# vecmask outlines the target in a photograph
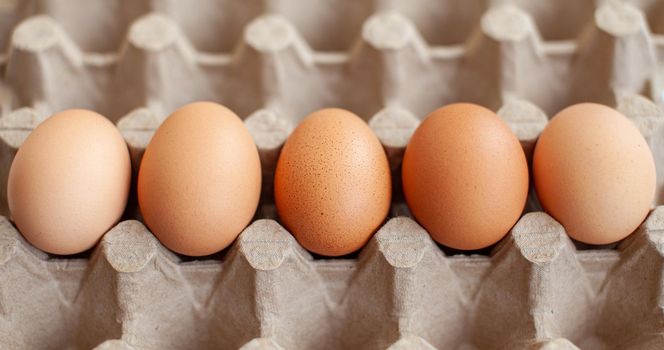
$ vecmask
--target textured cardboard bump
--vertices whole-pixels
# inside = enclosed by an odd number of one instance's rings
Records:
[[[121,340],[120,340],[114,339],[116,340],[109,340],[104,342],[93,348],[95,350],[133,350],[136,348],[131,347]]]
[[[394,172],[399,171],[405,148],[413,133],[419,124],[419,120],[408,111],[399,107],[387,107],[376,114],[369,120],[368,124],[383,146],[387,155],[391,170]]]
[[[556,258],[562,249],[562,245],[566,243],[564,228],[549,216],[543,213],[539,212],[524,215],[517,226],[512,230],[512,234],[524,258],[529,261],[535,264],[545,264],[550,262]]]
[[[265,109],[261,109],[253,113],[245,119],[245,125],[251,134],[258,149],[261,163],[262,177],[262,198],[273,198],[274,175],[281,148],[293,129],[292,125],[269,110]]]
[[[144,230],[140,230],[141,223],[134,221],[124,221],[115,227],[114,231],[105,236],[103,248],[106,258],[111,266],[117,271],[126,273],[139,271],[145,267],[147,263],[155,257],[156,253],[156,247],[159,243],[153,235]],[[139,231],[139,234],[134,233]]]
[[[242,350],[283,350],[283,348],[277,344],[274,340],[267,338],[256,338],[247,343],[240,348]]]
[[[647,91],[655,77],[655,58],[649,31],[642,15],[635,7],[628,3],[613,1],[607,1],[604,5],[599,7],[595,13],[594,25],[584,35],[579,43],[579,57],[575,74],[572,80],[571,98],[576,102],[589,101],[596,101],[608,104],[615,104],[615,92],[627,92],[638,94]]]
[[[649,144],[655,162],[657,174],[657,181],[656,194],[654,202],[658,205],[664,203],[664,145],[661,145],[664,141],[664,110],[650,101],[638,95],[626,94],[628,95],[618,95],[618,102],[617,109],[633,121],[644,137]]]
[[[547,341],[534,345],[532,349],[543,350],[576,350],[580,349],[569,341],[565,339],[552,339],[554,340]]]
[[[79,48],[64,32],[59,24],[47,16],[36,16],[20,23],[13,33],[12,40],[12,47],[9,53],[5,72],[6,80],[13,92],[18,105],[34,107],[39,113],[48,115],[71,106],[93,109],[101,98],[101,94],[95,87],[95,77],[85,71],[86,65],[93,62],[85,62],[83,55]],[[70,89],[61,89],[67,85]]]
[[[405,350],[409,349],[422,350],[431,350],[436,349],[424,339],[414,336],[410,336],[402,338],[393,344],[387,349],[392,350]]]
[[[531,160],[536,142],[539,135],[546,125],[548,121],[547,115],[540,109],[531,103],[524,100],[515,99],[507,102],[496,112],[508,125],[519,140],[529,161]]]

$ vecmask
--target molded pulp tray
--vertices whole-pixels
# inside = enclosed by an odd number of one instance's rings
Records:
[[[178,349],[207,348],[282,349],[664,349],[664,207],[657,207],[637,232],[614,247],[582,247],[571,242],[560,225],[540,210],[533,193],[524,216],[505,239],[488,251],[463,255],[438,246],[410,216],[398,191],[388,220],[359,255],[341,259],[319,259],[304,251],[276,220],[272,197],[272,177],[281,146],[297,122],[316,109],[333,106],[349,109],[368,121],[386,149],[397,185],[403,149],[419,121],[435,108],[454,101],[475,102],[496,110],[519,137],[528,157],[548,118],[567,105],[590,100],[616,107],[635,122],[651,146],[658,168],[658,194],[654,204],[664,204],[664,1],[652,0],[631,1],[549,0],[315,0],[204,0],[192,1],[156,0],[0,0],[0,180],[4,183],[14,154],[32,128],[53,112],[74,107],[94,109],[117,123],[129,146],[135,172],[152,133],[169,113],[185,103],[206,99],[222,103],[241,115],[259,147],[264,175],[263,202],[255,220],[229,250],[211,257],[191,260],[168,251],[143,226],[133,197],[124,220],[106,234],[94,251],[74,257],[48,256],[28,244],[7,219],[0,220],[0,349]],[[8,216],[4,184],[0,187],[0,211]]]

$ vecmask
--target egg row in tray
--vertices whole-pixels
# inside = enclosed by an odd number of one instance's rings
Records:
[[[542,131],[534,150],[531,170],[519,140],[497,114],[477,104],[457,103],[438,108],[426,117],[410,138],[403,157],[401,183],[406,202],[415,219],[427,230],[434,240],[456,250],[475,250],[491,246],[505,236],[523,213],[532,178],[541,207],[562,224],[573,239],[589,244],[608,244],[625,238],[641,224],[652,206],[656,183],[655,164],[648,145],[636,126],[618,111],[602,105],[587,103],[573,105],[559,112]],[[157,130],[146,149],[136,178],[139,209],[147,226],[166,247],[184,255],[205,256],[222,250],[230,245],[253,218],[261,197],[261,162],[256,145],[241,119],[226,107],[210,102],[198,102],[183,106],[168,117]],[[95,112],[78,109],[56,113],[33,130],[18,151],[10,169],[7,191],[11,219],[29,242],[48,253],[67,255],[82,252],[94,246],[105,232],[123,216],[131,186],[131,164],[126,142],[112,123]],[[295,128],[281,150],[274,175],[274,200],[280,221],[307,250],[325,256],[342,256],[361,249],[385,220],[392,200],[393,182],[387,157],[379,140],[364,121],[346,109],[325,109],[312,113]]]

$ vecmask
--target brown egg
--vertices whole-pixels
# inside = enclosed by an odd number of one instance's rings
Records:
[[[469,250],[479,249],[492,245],[505,236],[521,215],[527,198],[529,177],[526,158],[518,140],[508,127],[494,112],[475,104],[459,103],[437,109],[424,120],[413,135],[405,151],[402,168],[403,191],[411,212],[437,242],[456,249]]]
[[[390,207],[391,193],[391,177],[387,158],[379,141],[365,122],[350,112],[339,109],[323,109],[312,114],[303,120],[286,141],[277,164],[275,176],[275,201],[281,221],[305,249],[322,255],[339,256],[353,252],[361,248],[383,222]]]
[[[568,107],[557,114],[543,131],[535,147],[533,163],[534,180],[538,197],[545,211],[561,223],[572,238],[590,244],[607,244],[623,239],[635,230],[647,216],[655,195],[656,175],[654,160],[647,143],[631,121],[614,109],[599,104],[583,103]]]
[[[58,113],[47,119],[31,132],[18,151],[10,169],[7,188],[8,202],[12,219],[25,238],[36,247],[50,253],[59,254],[75,254],[91,248],[120,218],[125,209],[131,177],[130,159],[126,143],[114,125],[104,117],[92,111],[75,109]]]
[[[194,256],[208,255],[219,251],[230,245],[252,219],[259,201],[261,186],[261,168],[258,151],[251,136],[239,117],[228,109],[215,103],[199,102],[184,106],[169,116],[157,130],[146,150],[141,163],[138,178],[138,201],[145,223],[159,240],[167,247],[179,253]]]

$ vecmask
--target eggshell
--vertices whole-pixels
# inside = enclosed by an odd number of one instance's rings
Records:
[[[533,168],[536,192],[544,210],[561,223],[573,239],[590,244],[605,244],[615,242],[627,236],[635,230],[647,216],[655,195],[656,175],[654,160],[647,143],[631,121],[614,109],[599,104],[583,103],[568,107],[557,114],[542,132],[534,151]]]
[[[92,111],[74,109],[58,113],[47,119],[31,132],[18,151],[10,169],[7,188],[8,203],[12,219],[25,238],[36,247],[50,253],[59,254],[75,254],[93,247],[101,236],[119,220],[125,208],[130,184],[131,172],[129,153],[123,138],[113,124],[104,117]]]
[[[360,249],[383,222],[390,207],[391,193],[391,179],[388,161],[380,142],[365,122],[350,112],[340,109],[323,109],[310,115],[302,121],[287,140],[280,155],[276,169],[274,190],[276,205],[281,221],[305,249],[322,255],[331,256],[345,255]]]
[[[214,103],[200,102],[184,106],[169,116],[158,129],[147,147],[140,166],[138,178],[138,201],[145,223],[159,240],[167,247],[178,253],[194,256],[209,255],[228,247],[252,219],[259,201],[261,186],[261,169],[258,151],[251,136],[239,117],[225,107]]]
[[[405,151],[402,167],[403,190],[408,205],[413,215],[437,242],[456,249],[469,250],[484,248],[499,241],[519,219],[525,205],[528,191],[529,176],[526,158],[518,140],[508,127],[494,112],[475,104],[459,103],[440,108],[431,113],[416,130]]]

